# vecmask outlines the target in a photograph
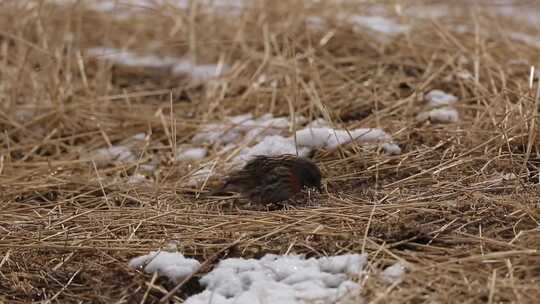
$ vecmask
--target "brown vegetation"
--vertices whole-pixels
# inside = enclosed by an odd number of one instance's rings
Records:
[[[173,286],[127,267],[128,259],[177,241],[180,252],[203,261],[239,239],[237,244],[219,256],[253,257],[268,253],[296,252],[314,256],[352,252],[368,252],[370,263],[367,273],[375,273],[398,260],[407,262],[408,272],[401,284],[388,285],[373,275],[360,278],[363,288],[360,296],[367,302],[392,303],[472,303],[497,302],[534,303],[540,298],[539,168],[540,158],[538,109],[540,100],[538,78],[530,88],[530,66],[540,63],[540,50],[504,35],[511,30],[538,36],[540,31],[501,17],[491,17],[482,9],[456,8],[457,12],[441,21],[400,16],[395,20],[413,25],[411,32],[380,42],[373,33],[337,19],[337,11],[353,14],[366,12],[370,5],[321,3],[308,6],[301,1],[253,1],[240,16],[232,17],[197,6],[185,11],[169,7],[139,10],[132,19],[113,18],[113,14],[88,10],[82,5],[56,6],[37,1],[39,5],[27,8],[22,1],[3,1],[0,10],[0,302],[117,303],[157,302]],[[187,186],[185,181],[199,164],[174,161],[175,145],[187,142],[201,125],[246,112],[280,115],[301,114],[307,117],[329,116],[338,127],[379,127],[391,134],[404,151],[396,156],[352,145],[332,151],[318,150],[313,157],[325,174],[327,191],[305,204],[267,210],[235,200],[213,200],[197,198],[198,187]],[[233,69],[213,84],[197,83],[164,70],[124,68],[84,54],[86,48],[103,45],[174,56],[194,55],[199,63],[227,62]],[[459,122],[450,124],[416,123],[415,116],[422,107],[423,93],[438,88],[458,96]],[[125,140],[141,131],[151,135],[141,146],[137,162],[97,168],[84,157],[93,150]],[[129,185],[126,178],[151,158],[159,159],[158,170],[146,176],[155,182]],[[319,15],[328,23],[320,29],[306,26],[305,17]],[[252,86],[262,73],[278,85]],[[180,302],[183,295],[198,287],[190,285],[171,300]],[[211,149],[206,160],[224,160]],[[467,70],[473,78],[458,76]],[[397,0],[385,5],[392,9]]]

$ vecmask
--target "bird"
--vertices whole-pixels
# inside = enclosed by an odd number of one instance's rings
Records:
[[[321,183],[322,175],[318,166],[309,159],[289,154],[284,154],[276,156],[268,156],[262,155],[256,156],[249,160],[242,169],[233,172],[226,177],[225,182],[221,187],[211,193],[215,194],[221,194],[229,192],[238,192],[243,196],[256,203],[263,204],[276,204],[290,199],[306,188],[316,188],[321,191]]]

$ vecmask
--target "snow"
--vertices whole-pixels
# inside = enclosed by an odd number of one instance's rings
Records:
[[[419,18],[424,19],[441,19],[449,14],[449,10],[450,8],[446,5],[428,5],[425,4],[421,5],[415,5],[408,7],[403,11],[403,15],[411,17]]]
[[[440,123],[444,123],[457,122],[459,117],[457,110],[451,107],[442,107],[444,108],[439,108],[419,113],[416,118],[417,121],[422,122],[428,120],[432,122]]]
[[[329,122],[322,118],[318,118],[313,120],[306,125],[306,128],[313,128],[328,127],[330,126]]]
[[[137,173],[134,174],[130,176],[129,177],[127,181],[128,184],[138,184],[146,182],[147,180],[145,176],[141,174]]]
[[[121,17],[127,17],[129,12],[141,11],[162,6],[168,6],[179,9],[188,9],[190,0],[109,0],[57,0],[48,0],[48,2],[55,3],[59,5],[72,5],[77,4],[80,2],[85,4],[90,9],[97,11],[118,13],[118,10],[122,12]],[[198,6],[205,8],[215,8],[224,11],[238,14],[246,5],[246,0],[197,0]]]
[[[474,79],[474,76],[468,71],[466,70],[456,71],[456,77],[457,77],[464,80],[470,80]]]
[[[204,158],[207,154],[207,150],[208,149],[204,148],[194,147],[196,148],[187,148],[179,150],[176,155],[176,160],[178,161],[182,161],[199,160]]]
[[[382,142],[387,144],[382,146],[384,150],[392,154],[397,153],[398,155],[401,151],[398,146],[394,144],[390,145],[387,143],[391,143],[392,137],[381,129],[373,128],[362,128],[350,130],[333,129],[328,127],[321,127],[317,128],[305,128],[296,132],[296,141],[299,146],[314,148],[324,148],[333,149],[341,145],[354,141],[362,143],[377,142]]]
[[[345,20],[369,29],[373,31],[383,33],[383,34],[394,35],[404,33],[410,31],[410,26],[396,23],[394,20],[380,16],[371,16],[353,15],[345,18]]]
[[[247,147],[242,149],[238,155],[232,160],[240,164],[246,162],[254,156],[258,155],[262,155],[273,156],[284,154],[291,154],[296,155],[298,151],[298,156],[304,157],[308,155],[311,149],[304,147],[297,147],[294,142],[294,138],[286,138],[282,136],[278,135],[271,135],[263,138],[260,142],[255,145],[251,147]]]
[[[226,65],[216,65],[212,64],[198,65],[193,62],[190,58],[180,58],[167,56],[147,55],[142,55],[126,50],[103,47],[96,47],[85,50],[87,55],[101,59],[106,59],[118,64],[127,66],[136,67],[165,68],[170,69],[173,74],[178,75],[186,74],[197,80],[205,80],[220,76],[224,72],[230,68]]]
[[[133,140],[140,141],[144,141],[146,138],[146,133],[142,132],[140,133],[138,133],[133,136],[132,137]]]
[[[291,127],[292,125],[289,119],[285,117],[280,117],[274,118],[271,113],[267,113],[254,120],[252,114],[245,114],[231,117],[226,119],[224,123],[214,123],[203,126],[201,130],[192,138],[192,143],[196,144],[211,143],[229,144],[234,142],[241,137],[247,142],[258,139],[266,135],[273,135],[281,133],[282,131]],[[296,117],[296,124],[304,123],[305,118],[301,117]]]
[[[157,272],[159,276],[164,276],[173,282],[179,282],[197,272],[201,265],[196,259],[186,258],[180,253],[176,252],[156,251],[149,252],[149,254],[134,258],[129,262],[129,266],[133,268],[144,268],[145,273],[152,273]]]
[[[382,149],[387,153],[391,155],[396,155],[401,154],[402,151],[398,144],[392,143],[385,143],[381,145]]]
[[[268,254],[259,259],[230,258],[222,260],[211,271],[200,278],[199,282],[205,289],[201,292],[186,299],[184,303],[189,304],[264,304],[269,303],[284,304],[307,304],[344,303],[346,299],[352,296],[358,296],[361,286],[352,280],[364,274],[363,269],[367,262],[367,254],[351,254],[306,259],[304,255],[282,255]],[[159,276],[164,276],[173,282],[177,283],[197,272],[202,265],[196,260],[184,257],[181,253],[164,251],[153,251],[148,254],[134,258],[128,263],[131,268],[143,268],[144,272],[151,274],[157,272]],[[398,262],[382,271],[381,278],[390,283],[400,282],[403,278],[406,268],[402,262]],[[177,247],[177,243],[173,246],[167,245],[174,251]]]
[[[519,4],[527,4],[525,3],[521,3],[518,1],[513,2],[511,1],[507,1],[506,5],[495,5],[489,8],[497,14],[512,18],[516,21],[527,24],[532,25],[536,27],[540,25],[540,12],[534,6],[522,5]],[[528,3],[533,5],[534,1]]]
[[[459,116],[458,112],[452,105],[456,103],[459,99],[455,96],[447,93],[441,90],[432,90],[423,96],[426,103],[427,110],[421,112],[416,116],[416,120],[420,122],[426,121],[428,120],[435,123],[447,123],[456,122],[459,120]]]
[[[301,146],[307,146],[313,148],[320,148],[325,147],[330,145],[329,143],[330,139],[334,136],[334,132],[329,128],[306,128],[296,132],[296,142]]]
[[[209,273],[201,278],[200,283],[207,288],[202,292],[186,299],[185,304],[205,304],[210,303],[219,304],[224,303],[231,304],[286,303],[290,304],[325,303],[339,303],[344,296],[361,288],[358,284],[350,280],[350,276],[359,275],[367,259],[367,255],[350,254],[328,257],[307,259],[303,256],[297,255],[278,255],[268,254],[258,260],[252,259],[234,258],[223,260]]]
[[[406,270],[406,267],[400,262],[398,262],[386,268],[382,273],[382,279],[390,283],[399,282],[402,280]]]
[[[138,133],[115,144],[108,147],[100,148],[85,154],[83,158],[90,161],[94,161],[97,167],[100,168],[116,164],[128,164],[139,160],[138,154],[144,144],[147,137],[146,133]],[[139,164],[138,170],[150,173],[155,171],[159,163],[159,159],[152,159],[151,161],[144,164]],[[135,177],[127,182],[135,182],[139,179]]]
[[[424,95],[424,99],[427,103],[428,106],[434,107],[447,106],[455,103],[458,99],[457,97],[451,94],[445,93],[444,91],[440,90],[433,90]]]
[[[86,50],[86,54],[92,57],[104,58],[116,63],[121,64],[127,66],[137,66],[159,68],[164,68],[172,65],[177,61],[173,58],[169,57],[161,57],[154,55],[141,55],[128,51],[113,48],[101,47],[94,47]]]
[[[526,24],[536,26],[540,25],[540,12],[534,6],[530,6],[525,3],[518,1],[506,0],[508,1],[492,1],[494,5],[489,5],[491,1],[476,1],[481,4],[489,4],[481,6],[482,11],[490,13],[492,18],[499,18],[499,16],[503,16],[512,18],[516,21]],[[441,19],[447,16],[452,16],[456,14],[463,15],[463,10],[459,9],[459,6],[453,6],[443,2],[444,1],[438,1],[430,4],[424,3],[420,5],[412,5],[405,8],[403,14],[410,17],[434,19]],[[468,8],[474,3],[470,3],[471,5],[463,6],[463,8]],[[531,4],[535,1],[532,1],[528,4]]]
[[[139,164],[138,168],[138,171],[144,172],[148,174],[155,172],[160,162],[158,156],[154,155],[150,161],[146,163],[143,164]]]
[[[210,79],[215,77],[219,77],[223,73],[231,68],[225,65],[223,66],[212,64],[196,65],[191,59],[183,58],[179,58],[172,67],[172,73],[176,75],[180,75],[185,74],[191,75],[191,77],[199,80],[203,80]]]
[[[363,255],[353,254],[347,254],[343,255],[330,257],[324,257],[319,259],[320,268],[324,271],[332,273],[340,273],[355,274],[360,272],[365,262],[365,258]]]
[[[214,143],[225,144],[229,144],[234,142],[241,136],[241,132],[246,129],[245,127],[253,122],[251,113],[227,118],[224,123],[215,123],[204,125],[192,139],[192,144]]]
[[[101,148],[94,151],[89,157],[89,159],[94,161],[97,167],[104,167],[115,163],[119,163],[123,164],[133,162],[137,159],[134,153],[128,147],[120,145],[104,148]]]
[[[209,124],[204,126],[192,139],[193,144],[213,143],[228,144],[233,142],[240,137],[240,132],[234,127],[229,127],[224,124]]]
[[[306,26],[307,28],[317,30],[323,30],[326,26],[327,25],[325,20],[322,17],[318,16],[307,16],[305,20]]]
[[[226,165],[234,167],[239,167],[256,155],[272,156],[286,154],[291,154],[306,157],[314,150],[322,148],[334,149],[341,145],[354,141],[363,144],[369,143],[380,145],[387,154],[401,154],[401,148],[393,142],[392,136],[381,129],[375,128],[361,128],[349,130],[341,129],[336,129],[329,127],[330,123],[321,118],[316,119],[306,124],[306,127],[300,129],[294,135],[286,136],[292,127],[291,119],[287,117],[274,117],[270,112],[255,118],[249,113],[226,118],[222,123],[212,123],[201,126],[200,130],[193,136],[191,143],[195,146],[210,144],[222,145],[219,155],[238,148],[238,154],[232,158],[232,163]],[[205,180],[210,173],[207,169],[193,175],[189,182],[193,185]],[[299,116],[295,118],[297,125],[306,123],[306,117]]]
[[[524,33],[514,32],[507,32],[507,35],[513,40],[521,42],[533,47],[540,49],[540,38],[530,35]]]
[[[334,149],[340,145],[355,141],[362,143],[377,142],[388,142],[382,145],[382,149],[391,154],[399,154],[402,150],[396,145],[389,142],[393,139],[387,133],[380,129],[360,128],[349,131],[345,130],[334,129],[326,127],[318,128],[305,128],[296,132],[296,143],[295,136],[288,137],[284,137],[280,135],[272,135],[266,136],[254,146],[243,148],[240,152],[234,159],[234,161],[242,163],[257,155],[269,155],[292,154],[304,157],[308,155],[312,150],[321,148]]]

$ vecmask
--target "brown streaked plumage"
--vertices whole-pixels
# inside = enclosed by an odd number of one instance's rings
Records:
[[[287,154],[276,156],[257,156],[251,160],[241,169],[230,174],[227,178],[223,186],[214,193],[221,193],[231,191],[238,192],[254,202],[270,204],[281,202],[289,199],[301,191],[304,187],[316,187],[320,189],[321,185],[321,173],[319,169],[313,162],[308,159]]]

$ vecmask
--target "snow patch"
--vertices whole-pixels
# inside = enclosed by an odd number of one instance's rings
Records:
[[[456,71],[456,77],[457,77],[464,80],[473,80],[474,78],[474,76],[468,71],[466,70]]]
[[[406,270],[406,267],[400,262],[398,262],[386,268],[382,273],[382,279],[390,283],[400,282],[402,280]]]
[[[115,145],[105,148],[101,148],[96,150],[90,154],[89,159],[95,162],[97,167],[103,167],[117,163],[124,164],[133,162],[137,159],[134,153],[128,147],[120,145],[116,146]]]
[[[140,141],[144,141],[146,138],[146,133],[142,132],[140,133],[138,133],[133,136],[132,137],[133,140]]]
[[[387,153],[391,155],[397,155],[402,153],[402,151],[398,144],[392,143],[385,143],[381,145],[382,149]]]
[[[442,107],[444,108],[439,108],[426,111],[419,113],[416,118],[417,121],[422,122],[428,120],[432,122],[441,123],[449,123],[458,121],[459,117],[457,110],[453,108],[449,107]]]
[[[144,183],[148,181],[144,175],[137,173],[134,174],[128,177],[127,183],[130,184],[139,184]]]
[[[540,49],[540,38],[523,33],[515,32],[508,32],[507,34],[510,39],[521,42],[530,46]]]
[[[144,272],[149,273],[157,272],[159,276],[165,276],[171,281],[177,283],[197,272],[201,265],[196,259],[186,258],[180,253],[176,252],[156,251],[149,252],[149,254],[134,258],[129,262],[129,266],[133,268],[144,268]]]
[[[343,297],[350,293],[361,289],[358,284],[350,280],[349,276],[359,275],[367,259],[367,255],[349,254],[338,256],[306,259],[302,256],[296,255],[287,255],[283,256],[268,254],[259,260],[251,259],[234,258],[223,260],[209,273],[200,279],[200,283],[207,288],[203,292],[186,299],[185,304],[228,303],[246,304],[281,303],[295,304],[320,303],[340,303]]]
[[[240,115],[227,118],[224,123],[213,123],[202,126],[199,131],[192,139],[192,144],[196,145],[209,144],[217,144],[223,146],[219,153],[223,154],[236,148],[241,147],[236,156],[232,158],[232,162],[226,165],[233,167],[239,167],[255,156],[260,155],[272,156],[286,154],[291,154],[306,157],[314,150],[319,148],[334,149],[341,145],[354,141],[359,143],[380,145],[385,152],[391,154],[401,154],[401,148],[393,142],[392,136],[380,129],[374,128],[361,128],[349,130],[341,129],[336,129],[329,127],[330,123],[320,118],[309,123],[293,135],[285,136],[286,133],[290,134],[292,127],[291,119],[287,117],[274,117],[269,113],[256,118],[249,114]],[[200,174],[193,175],[190,184],[195,184],[206,179],[207,170],[203,170]],[[297,125],[306,123],[306,119],[299,115],[296,119]]]
[[[274,118],[272,114],[268,113],[253,120],[252,114],[245,114],[231,117],[226,119],[225,123],[214,123],[203,126],[201,130],[192,138],[192,143],[196,144],[211,143],[217,143],[226,145],[234,142],[242,137],[246,143],[269,135],[274,135],[278,134],[292,126],[290,119],[283,117]],[[296,121],[297,125],[305,122],[305,118],[297,116]]]
[[[369,29],[373,31],[385,34],[391,35],[395,35],[403,33],[409,32],[411,27],[409,25],[405,25],[397,23],[394,20],[380,16],[370,16],[355,15],[344,18],[345,20]]]
[[[428,106],[434,107],[447,106],[455,103],[458,99],[457,97],[451,94],[445,93],[444,91],[440,90],[433,90],[424,95],[424,99],[427,103]]]
[[[194,63],[191,59],[183,58],[179,58],[172,66],[172,73],[176,75],[181,75],[185,74],[189,75],[193,78],[200,80],[204,80],[211,79],[217,77],[221,75],[226,71],[231,68],[227,66],[223,66],[212,64],[208,64],[198,65]]]
[[[230,68],[225,65],[216,65],[212,64],[198,65],[188,58],[180,58],[167,56],[147,55],[138,54],[130,51],[104,47],[96,47],[85,50],[87,55],[101,59],[106,59],[117,64],[133,67],[165,68],[170,69],[173,74],[178,75],[186,74],[197,80],[207,80],[219,76]]]
[[[414,5],[407,8],[403,11],[403,15],[416,18],[425,19],[441,19],[449,15],[449,10],[450,8],[446,5]]]
[[[319,16],[307,16],[305,20],[306,27],[309,29],[318,30],[324,30],[327,25],[326,20]]]
[[[314,120],[313,120],[306,125],[305,127],[308,128],[313,128],[328,127],[330,126],[329,122],[322,118],[318,118]]]
[[[268,136],[265,136],[260,142],[253,146],[244,148],[240,151],[239,155],[236,156],[233,161],[237,163],[244,163],[253,157],[258,155],[262,155],[273,156],[284,154],[291,154],[296,155],[298,151],[298,155],[304,157],[308,155],[311,149],[304,147],[297,147],[294,142],[294,138],[286,138],[282,136],[278,135],[272,135]]]
[[[375,142],[386,143],[383,148],[386,152],[387,148],[393,155],[396,151],[398,155],[401,151],[398,146],[392,143],[392,137],[381,129],[373,128],[362,128],[350,130],[333,129],[326,127],[321,127],[317,128],[305,128],[296,132],[296,141],[299,146],[314,148],[325,148],[332,149],[344,144],[354,141],[362,143],[371,143]]]
[[[48,2],[60,5],[83,5],[89,9],[102,12],[110,12],[115,13],[115,17],[119,17],[121,19],[129,18],[131,13],[147,11],[152,8],[158,8],[162,6],[169,6],[178,9],[188,9],[189,7],[190,0],[125,0],[123,1],[113,0],[45,0]],[[227,12],[235,15],[239,15],[246,5],[246,0],[197,0],[198,7],[209,9],[219,9],[219,12]]]
[[[204,158],[207,154],[207,149],[205,148],[200,148],[194,147],[196,148],[188,148],[182,149],[177,152],[176,157],[175,159],[178,161],[182,161],[199,160]]]

